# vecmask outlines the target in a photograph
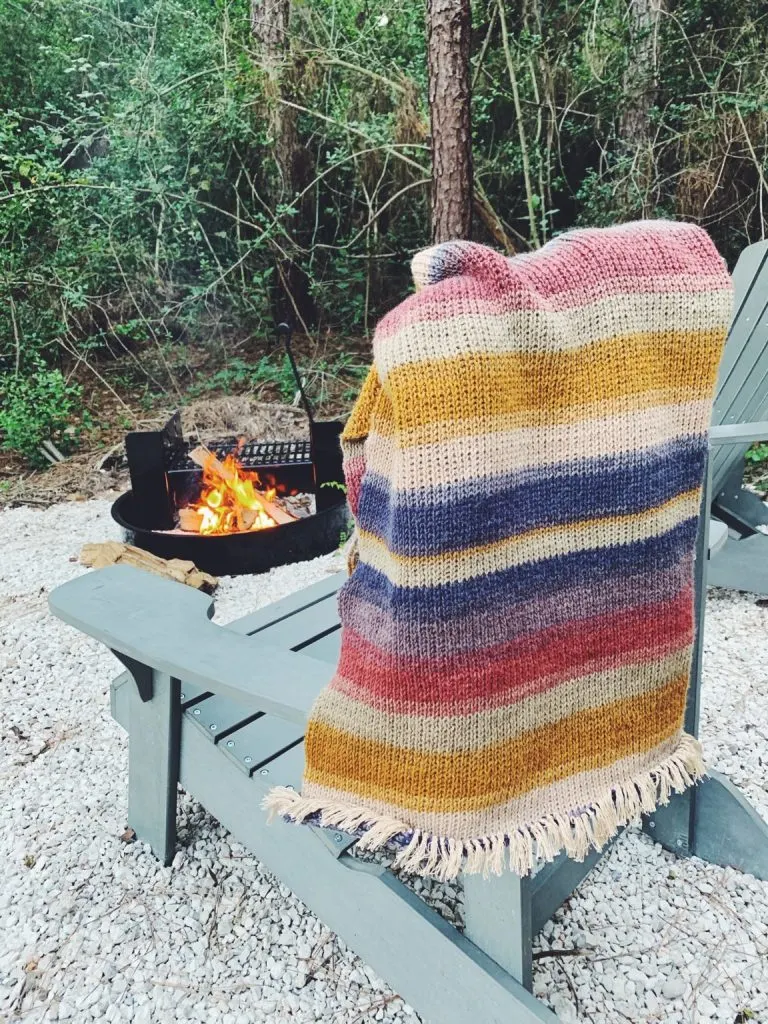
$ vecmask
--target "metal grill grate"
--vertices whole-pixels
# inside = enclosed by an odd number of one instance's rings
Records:
[[[207,447],[221,460],[229,454],[237,453],[239,463],[247,470],[256,470],[267,467],[312,465],[312,450],[310,441],[264,442],[248,442],[240,448],[238,438],[228,438],[221,440],[209,442]],[[188,456],[189,446],[184,449],[176,452],[168,462],[167,469],[169,473],[199,473],[199,468]]]

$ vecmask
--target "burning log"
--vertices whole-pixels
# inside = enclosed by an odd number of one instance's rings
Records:
[[[202,514],[196,509],[189,507],[185,507],[178,510],[179,527],[182,531],[200,533],[203,520]]]
[[[83,565],[98,569],[114,564],[129,565],[212,594],[218,585],[218,579],[197,569],[193,562],[179,559],[167,560],[136,547],[114,541],[85,544],[80,553],[80,561]]]
[[[279,525],[283,525],[295,521],[298,517],[288,512],[276,504],[265,497],[262,492],[257,492],[257,497],[265,512]]]
[[[255,509],[244,505],[238,512],[238,520],[244,530],[251,529],[262,510],[278,525],[283,525],[295,521],[298,517],[288,512],[271,500],[261,491],[252,488],[253,496],[261,507]],[[238,474],[235,469],[219,460],[214,454],[200,445],[189,453],[189,458],[204,470],[236,491],[239,481]]]
[[[258,518],[259,514],[258,510],[248,509],[244,509],[239,517],[243,529],[250,530]]]
[[[212,473],[229,484],[233,484],[235,480],[235,473],[221,462],[210,450],[202,446],[200,446],[189,452],[189,458],[199,466],[204,469]]]

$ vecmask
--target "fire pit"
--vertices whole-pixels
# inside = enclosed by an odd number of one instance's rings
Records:
[[[199,569],[219,576],[262,572],[279,565],[309,559],[334,550],[344,538],[349,518],[344,491],[339,441],[341,423],[311,423],[312,441],[252,443],[245,445],[237,438],[221,439],[203,447],[182,441],[179,417],[177,412],[162,431],[129,433],[126,442],[132,489],[119,497],[112,507],[112,516],[121,527],[126,542],[165,558],[191,559]],[[312,503],[303,515],[289,510],[306,504]]]
[[[132,487],[113,504],[112,516],[122,528],[124,541],[161,557],[191,560],[201,570],[216,575],[258,573],[282,564],[309,559],[334,550],[345,537],[349,516],[346,502],[340,444],[341,422],[316,422],[303,390],[286,338],[286,346],[309,420],[309,440],[254,442],[235,436],[206,442],[184,440],[178,411],[160,431],[129,432],[125,444]]]

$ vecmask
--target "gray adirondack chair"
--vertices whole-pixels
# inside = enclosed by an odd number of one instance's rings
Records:
[[[737,442],[720,444],[712,455],[712,510],[722,549],[712,563],[709,578],[711,584],[768,595],[768,537],[756,528],[768,525],[768,506],[756,495],[743,487],[744,455],[752,441],[768,439],[768,424],[759,422],[768,420],[768,242],[763,241],[747,247],[742,253],[734,271],[735,310],[720,370],[713,419],[714,425],[726,426],[755,422],[750,435]],[[729,536],[718,523],[728,528]]]
[[[344,579],[337,575],[223,628],[210,622],[213,601],[196,591],[128,567],[118,566],[85,575],[56,589],[49,598],[52,613],[108,646],[127,669],[112,685],[112,713],[129,734],[129,824],[166,864],[175,855],[177,784],[194,796],[431,1024],[528,1024],[557,1021],[555,1015],[531,993],[532,938],[602,856],[595,852],[580,864],[561,856],[527,879],[464,877],[465,928],[460,932],[429,908],[384,867],[352,857],[355,835],[277,822],[268,826],[258,805],[272,784],[299,786],[303,762],[303,728],[314,697],[331,676],[340,648],[335,594]],[[704,783],[674,799],[643,822],[647,834],[678,855],[694,855],[768,879],[768,826],[728,781],[714,772]],[[686,721],[689,732],[697,733],[709,522],[709,493],[703,500],[696,564],[699,623]],[[753,427],[728,426],[714,431],[713,443],[744,445]]]

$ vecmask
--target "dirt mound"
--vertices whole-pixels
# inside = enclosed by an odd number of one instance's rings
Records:
[[[307,416],[302,409],[291,406],[258,401],[246,395],[199,399],[191,403],[182,410],[182,426],[185,437],[194,434],[201,440],[230,435],[242,435],[248,439],[261,441],[281,439],[285,440],[304,439],[309,437]]]

